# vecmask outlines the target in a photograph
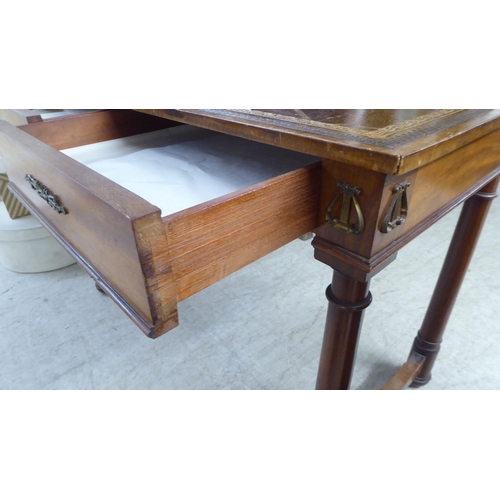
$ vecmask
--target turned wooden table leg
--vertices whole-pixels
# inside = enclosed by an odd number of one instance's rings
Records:
[[[465,202],[442,269],[421,328],[414,342],[410,356],[414,353],[420,354],[426,358],[421,369],[410,387],[419,387],[428,383],[431,378],[431,371],[439,350],[445,328],[457,296],[492,201],[497,195],[495,191],[500,178],[497,177]]]
[[[332,283],[327,289],[326,293],[329,303],[316,386],[316,389],[349,389],[359,335],[361,329],[364,310],[371,302],[371,295],[369,291],[369,281],[361,282],[334,271]]]

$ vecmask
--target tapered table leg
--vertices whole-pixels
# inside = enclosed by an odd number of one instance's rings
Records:
[[[419,387],[428,383],[431,378],[431,371],[439,350],[445,328],[478,240],[492,200],[497,196],[496,189],[500,178],[497,177],[464,203],[460,217],[425,317],[420,330],[414,342],[411,353],[418,353],[426,358],[420,371],[410,387]]]
[[[329,301],[325,330],[316,385],[316,389],[349,389],[359,335],[361,329],[364,310],[371,302],[371,295],[369,291],[369,281],[361,282],[334,271],[332,283],[327,289],[326,294]]]

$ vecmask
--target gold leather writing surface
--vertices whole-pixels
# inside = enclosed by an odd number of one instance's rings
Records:
[[[391,148],[397,145],[408,143],[425,137],[429,137],[438,132],[445,130],[449,130],[451,126],[462,124],[468,120],[484,115],[486,110],[470,110],[450,109],[428,110],[394,110],[376,109],[332,110],[328,109],[320,110],[276,110],[251,109],[247,110],[226,110],[237,114],[246,115],[247,118],[269,122],[281,122],[282,126],[296,129],[297,133],[304,132],[328,136],[333,143],[337,140],[348,139],[367,145]]]
[[[404,128],[422,123],[431,122],[440,117],[457,113],[461,110],[380,109],[282,109],[257,109],[248,111],[252,114],[258,114],[269,117],[278,117],[284,120],[308,122],[312,126],[322,127],[326,129],[344,131],[369,136],[377,137],[384,136],[400,128]]]

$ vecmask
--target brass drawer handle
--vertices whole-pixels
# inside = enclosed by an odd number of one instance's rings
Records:
[[[356,187],[344,182],[337,182],[337,186],[341,189],[328,206],[326,213],[326,221],[334,227],[345,231],[351,234],[358,234],[362,232],[364,228],[364,217],[357,198],[362,192],[361,187]],[[340,197],[342,196],[341,214],[340,219],[332,217],[332,211]],[[350,223],[351,206],[354,205],[358,221],[357,224]]]
[[[57,197],[47,188],[37,180],[27,173],[25,176],[26,181],[28,181],[33,189],[36,190],[38,195],[43,199],[56,211],[61,214],[65,215],[68,213],[66,208],[59,204]]]
[[[389,206],[383,219],[380,231],[383,233],[387,233],[391,231],[396,227],[402,225],[405,221],[408,214],[408,203],[407,190],[411,184],[409,181],[393,186],[393,194],[390,201]]]

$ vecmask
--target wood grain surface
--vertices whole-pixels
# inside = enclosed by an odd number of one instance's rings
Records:
[[[302,168],[206,203],[164,218],[173,270],[177,286],[177,297],[180,301],[218,281],[231,273],[256,260],[310,231],[315,228],[319,194],[321,164],[317,163],[308,167]]]

